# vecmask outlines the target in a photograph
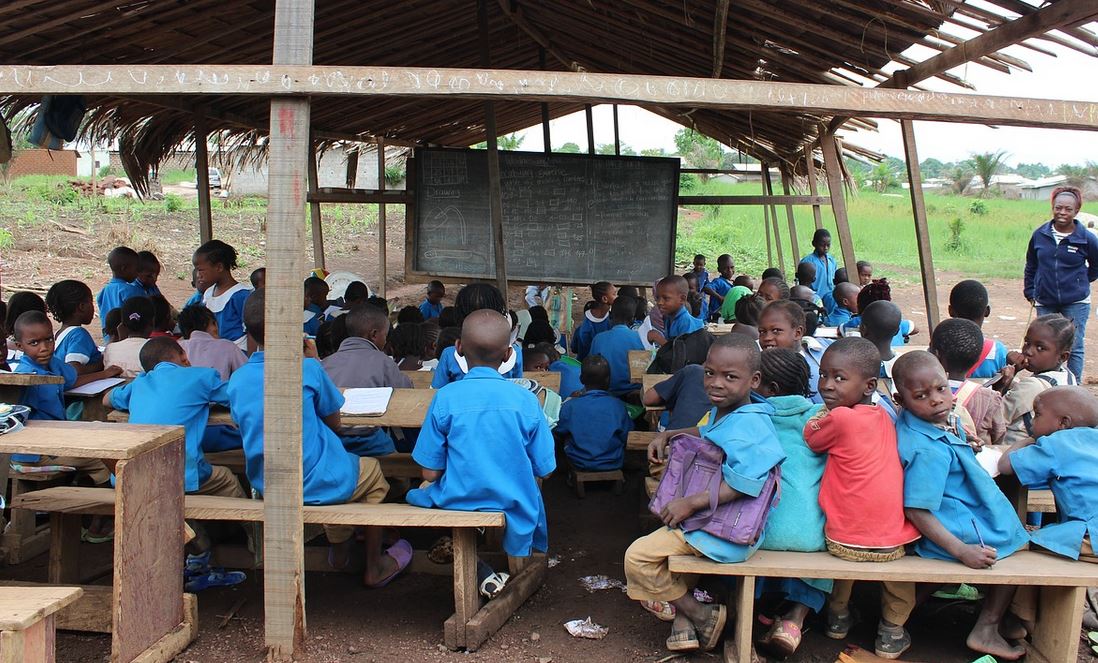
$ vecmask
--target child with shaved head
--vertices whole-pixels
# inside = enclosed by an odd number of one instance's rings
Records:
[[[439,388],[429,408],[412,456],[429,485],[408,492],[407,503],[418,506],[471,511],[501,511],[507,516],[503,546],[508,555],[522,558],[547,549],[547,524],[545,508],[536,478],[545,478],[556,469],[554,441],[537,398],[531,392],[508,381],[496,369],[515,352],[510,345],[510,320],[496,310],[480,309],[467,315],[454,351],[466,361],[470,369],[463,379]],[[500,592],[507,578],[480,561],[477,572],[481,593],[491,598]]]
[[[857,300],[859,292],[858,286],[849,282],[843,282],[835,285],[832,295],[834,299],[835,305],[828,313],[827,322],[829,326],[841,327],[858,314]]]
[[[685,335],[702,328],[704,324],[701,320],[691,315],[687,302],[689,287],[685,277],[671,275],[660,280],[656,285],[655,291],[656,297],[656,304],[663,318],[663,331],[654,330],[649,333],[649,340],[653,343],[660,346],[680,335]]]

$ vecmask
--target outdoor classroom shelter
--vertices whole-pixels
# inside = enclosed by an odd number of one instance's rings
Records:
[[[948,70],[967,62],[1006,73],[1029,65],[1001,49],[1014,44],[1047,55],[1049,44],[1098,55],[1098,36],[1079,26],[1098,17],[1094,0],[1059,0],[1038,8],[1019,0],[834,0],[830,1],[610,0],[601,3],[413,0],[395,5],[344,0],[179,1],[11,0],[0,7],[0,105],[7,119],[39,102],[43,95],[83,95],[88,105],[83,135],[102,142],[119,136],[127,173],[138,190],[146,190],[148,170],[179,145],[194,144],[198,161],[201,238],[213,237],[206,177],[206,139],[212,133],[267,152],[269,171],[266,382],[265,609],[266,641],[272,659],[285,660],[303,650],[305,627],[302,525],[300,283],[306,269],[304,207],[309,202],[317,264],[323,264],[322,202],[413,204],[415,194],[357,189],[321,192],[316,187],[316,150],[390,145],[463,147],[486,139],[495,278],[503,289],[508,280],[496,136],[543,123],[547,146],[550,119],[601,103],[637,105],[719,140],[779,170],[784,191],[775,195],[767,173],[760,196],[679,197],[679,203],[766,205],[766,235],[781,264],[785,257],[775,206],[787,207],[789,257],[800,256],[791,205],[811,205],[821,228],[820,205],[832,206],[844,264],[853,271],[855,258],[846,216],[841,153],[872,155],[835,137],[841,126],[873,126],[866,117],[895,118],[902,126],[927,309],[932,326],[939,318],[912,120],[1098,130],[1098,103],[950,94],[919,90],[918,83],[934,77],[971,88]],[[937,53],[922,62],[898,55],[916,43]],[[821,165],[829,193],[820,196],[815,183]],[[384,278],[385,224],[381,215],[381,282]],[[892,62],[902,67],[891,76],[884,68]],[[791,191],[795,182],[804,182],[805,194]],[[587,148],[595,152],[589,121]]]

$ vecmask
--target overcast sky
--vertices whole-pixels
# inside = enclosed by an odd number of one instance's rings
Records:
[[[977,152],[1007,150],[1009,164],[1041,162],[1053,168],[1063,163],[1082,164],[1089,160],[1098,162],[1098,132],[1006,127],[993,128],[982,125],[928,122],[915,122],[920,160],[932,157],[945,161],[962,160]],[[1058,53],[1058,57],[1050,57],[1025,48],[1013,47],[1004,51],[1029,63],[1034,72],[1015,70],[1009,75],[971,64],[950,71],[975,85],[979,94],[1021,96],[1027,97],[1098,102],[1098,59],[1046,42],[1037,43]],[[675,149],[672,137],[681,126],[636,107],[622,106],[618,108],[621,140],[636,149],[661,147],[672,153]],[[880,119],[878,132],[847,132],[846,140],[903,159],[899,122]],[[583,112],[551,121],[551,140],[555,148],[566,142],[574,142],[586,149],[586,126]],[[595,139],[597,144],[613,142],[612,114],[609,106],[599,106],[594,109]],[[523,150],[541,150],[543,146],[540,126],[524,132]],[[924,87],[945,92],[965,93],[969,91],[936,79],[923,83]],[[926,49],[914,46],[906,54],[921,60],[931,53]]]

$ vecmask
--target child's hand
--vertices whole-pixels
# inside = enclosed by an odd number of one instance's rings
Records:
[[[303,341],[303,356],[306,358],[310,358],[319,359],[319,357],[315,341],[306,337]]]
[[[1025,359],[1024,355],[1018,351],[1008,351],[1006,359],[1008,365],[1016,369],[1024,367]]]
[[[1018,369],[1014,365],[1008,364],[1000,371],[1000,378],[995,382],[990,387],[1001,394],[1005,394],[1009,390]]]
[[[660,513],[660,518],[666,526],[673,528],[677,527],[686,519],[693,515],[696,510],[690,498],[679,498],[669,503]]]
[[[659,464],[665,463],[667,458],[667,451],[669,443],[669,435],[667,431],[658,433],[649,444],[647,452],[647,456],[650,463]]]
[[[959,556],[959,560],[967,566],[973,569],[984,569],[992,567],[997,560],[997,551],[992,547],[975,544],[967,545]]]
[[[106,377],[114,377],[121,376],[125,370],[115,364],[104,369],[104,373]]]

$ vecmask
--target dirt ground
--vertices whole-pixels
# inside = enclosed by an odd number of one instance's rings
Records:
[[[616,588],[588,593],[578,579],[599,573],[623,581],[622,556],[627,544],[653,527],[645,511],[640,469],[634,469],[621,496],[595,487],[582,502],[573,496],[559,474],[545,483],[552,557],[559,561],[549,572],[545,586],[477,653],[453,653],[441,647],[442,623],[453,611],[449,578],[424,575],[404,576],[383,590],[365,590],[353,577],[315,572],[307,577],[308,660],[317,662],[460,661],[492,663],[516,662],[671,661],[662,645],[669,629],[639,609]],[[15,231],[15,247],[0,256],[0,271],[5,293],[27,287],[43,290],[60,278],[82,278],[96,291],[109,276],[103,259],[110,247],[120,243],[156,252],[165,266],[159,283],[170,301],[180,302],[190,295],[190,255],[198,242],[193,219],[183,214],[104,219],[90,227],[60,208],[52,223]],[[200,628],[198,639],[176,660],[221,663],[263,660],[262,573],[255,572],[238,588],[207,591],[199,596]],[[974,606],[933,601],[918,608],[909,625],[915,645],[903,660],[939,663],[967,663],[978,658],[963,647],[964,636],[975,617]],[[330,269],[355,271],[376,284],[377,234],[338,224],[326,225]],[[250,210],[216,210],[215,235],[239,247],[243,264],[237,276],[243,282],[251,270],[263,264],[262,215]],[[1019,344],[1029,315],[1018,278],[987,281],[994,309],[984,329],[1010,345]],[[419,304],[424,286],[403,283],[403,222],[390,211],[388,296],[396,305]],[[63,633],[58,636],[58,661],[108,661],[109,637]],[[832,663],[844,645],[824,638],[818,623],[810,622],[801,651],[791,660],[812,663]],[[896,273],[895,299],[922,330],[927,329],[921,290],[912,274]],[[848,641],[872,649],[877,612],[873,586],[863,585],[855,592],[863,617]],[[566,633],[563,622],[589,617],[610,629],[604,640],[578,640]],[[0,578],[42,580],[45,576],[45,556],[20,566],[0,569]],[[939,273],[938,286],[943,316],[950,286],[964,276]],[[1098,333],[1088,339],[1087,374],[1096,375]],[[109,547],[84,545],[88,564],[109,559]],[[719,661],[718,655],[698,654],[680,661]],[[509,293],[513,305],[521,304],[520,287]],[[876,265],[878,275],[892,276],[887,265]],[[913,337],[914,344],[927,344],[926,333]]]

